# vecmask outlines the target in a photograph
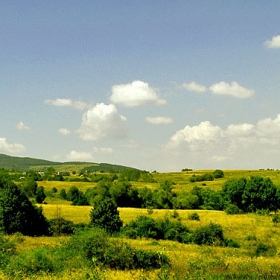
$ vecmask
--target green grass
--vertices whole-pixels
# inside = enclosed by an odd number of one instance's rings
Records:
[[[123,241],[129,243],[133,248],[163,252],[170,257],[172,265],[170,270],[145,271],[141,270],[124,271],[104,270],[98,268],[98,278],[94,278],[95,272],[87,268],[73,269],[67,269],[62,273],[54,275],[49,274],[37,275],[29,279],[47,280],[52,279],[85,279],[86,273],[94,279],[137,279],[141,280],[162,279],[166,280],[193,279],[280,279],[280,245],[279,241],[280,231],[280,225],[272,222],[274,214],[268,215],[247,214],[229,215],[222,211],[196,210],[175,210],[179,215],[178,219],[191,230],[195,230],[212,222],[221,225],[226,238],[236,241],[240,244],[241,248],[235,248],[207,246],[200,246],[192,244],[181,244],[177,242],[160,240],[142,239],[133,240],[122,237]],[[280,187],[280,174],[278,170],[224,170],[225,177],[214,181],[190,183],[189,178],[193,175],[200,175],[213,172],[215,170],[195,170],[186,172],[153,173],[155,183],[135,182],[130,183],[137,188],[146,187],[156,190],[165,180],[173,182],[173,188],[174,192],[190,191],[194,186],[207,187],[219,191],[227,180],[254,176],[269,177],[276,186]],[[71,206],[69,201],[59,199],[58,195],[61,189],[69,190],[71,186],[75,186],[84,192],[89,188],[95,187],[97,183],[83,182],[71,182],[41,181],[38,186],[43,185],[46,191],[51,191],[55,186],[58,190],[57,194],[46,199],[47,204],[42,205],[44,215],[49,219],[59,217],[78,223],[89,223],[89,216],[92,206]],[[69,239],[68,237],[28,237],[15,235],[8,237],[15,242],[18,251],[31,250],[38,248],[51,248],[59,246]],[[126,208],[119,208],[121,220],[126,224],[141,215],[146,215],[156,219],[167,217],[172,219],[173,210],[160,210],[154,209],[150,215],[146,209]],[[275,246],[277,253],[271,256],[255,256],[256,249],[259,244]],[[189,220],[189,215],[193,213],[198,213],[200,221]],[[0,279],[6,280],[5,275],[0,273]],[[204,182],[206,186],[202,186]]]

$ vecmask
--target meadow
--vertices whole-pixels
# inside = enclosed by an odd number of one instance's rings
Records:
[[[68,270],[58,274],[43,274],[23,279],[39,279],[43,280],[52,279],[143,279],[280,279],[280,244],[279,240],[280,232],[280,224],[272,222],[275,212],[268,215],[261,215],[253,213],[245,214],[227,215],[224,211],[204,210],[176,210],[176,219],[174,214],[175,210],[157,209],[152,210],[132,208],[119,208],[120,216],[125,225],[142,214],[157,219],[166,218],[179,220],[192,231],[211,222],[222,226],[225,237],[237,241],[241,248],[222,247],[190,244],[184,244],[173,241],[145,239],[129,239],[122,236],[122,240],[130,244],[132,248],[163,252],[171,259],[171,268],[150,271],[138,270],[119,271],[99,268],[87,271],[77,268]],[[202,185],[203,182],[190,183],[189,178],[194,174],[203,174],[212,171],[204,170],[193,171],[162,173],[153,173],[154,182],[131,182],[133,186],[138,187],[146,186],[155,190],[163,182],[167,180],[172,181],[174,192],[190,191],[194,185],[208,187],[215,190],[220,190],[225,181],[232,179],[255,176],[269,177],[276,186],[280,187],[280,174],[278,170],[226,170],[224,178],[214,180]],[[46,198],[46,204],[42,204],[43,214],[49,219],[60,217],[78,223],[89,223],[90,219],[89,214],[93,206],[72,206],[69,201],[62,200],[54,196]],[[41,247],[58,247],[70,238],[68,236],[52,237],[30,237],[18,235],[8,236],[16,245],[18,251],[30,250]],[[97,183],[87,182],[73,182],[41,181],[37,184],[44,187],[46,191],[51,191],[54,186],[57,190],[68,189],[72,186],[76,186],[84,192],[89,188],[94,187]],[[258,244],[267,244],[271,249],[261,255],[255,255]],[[200,217],[200,221],[190,220],[189,215],[196,212]],[[5,275],[0,273],[0,278],[4,280],[9,279]]]

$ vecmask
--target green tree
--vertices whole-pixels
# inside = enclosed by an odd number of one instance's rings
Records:
[[[107,232],[111,233],[120,231],[121,228],[123,224],[120,218],[119,212],[117,208],[117,205],[113,199],[109,198],[105,198],[104,200],[94,204],[94,206],[90,213],[90,216],[91,224],[97,227],[105,229]]]
[[[218,169],[216,169],[213,173],[214,178],[216,179],[220,178],[224,178],[224,172],[222,170]]]
[[[44,191],[44,187],[43,186],[39,186],[37,190],[35,195],[35,199],[37,203],[43,203],[44,199],[45,201],[46,195]]]
[[[270,178],[264,178],[256,176],[249,179],[240,179],[227,181],[224,185],[222,189],[228,202],[226,203],[236,205],[237,207],[245,212],[255,212],[259,210],[277,211],[280,207],[280,192],[277,188],[273,183]]]
[[[30,202],[28,198],[13,182],[5,181],[0,181],[0,227],[3,232],[7,234],[11,234],[16,232],[20,232],[25,235],[35,236],[36,235],[47,235],[49,226],[47,221],[42,213],[42,209],[35,206]]]
[[[179,194],[173,199],[173,202],[174,208],[179,209],[198,209],[199,205],[199,197],[196,195],[190,193],[184,192],[183,192]]]
[[[60,194],[59,193],[60,198],[65,199],[66,201],[67,197],[66,191],[63,187],[63,189],[61,189]]]
[[[232,204],[236,205],[239,209],[244,209],[243,204],[243,200],[242,196],[247,183],[247,181],[245,178],[241,178],[239,179],[235,179],[227,181],[222,187],[222,190],[225,195],[225,198],[228,202],[228,204]]]
[[[26,177],[26,178],[22,184],[22,188],[25,193],[28,197],[33,197],[36,193],[38,185],[34,178],[32,177]]]
[[[279,191],[273,183],[270,178],[264,178],[255,176],[257,177],[252,177],[247,182],[246,186],[242,195],[243,204],[245,211],[250,212],[255,212],[256,210],[260,210],[265,209],[271,211],[277,211],[280,207],[280,195]]]

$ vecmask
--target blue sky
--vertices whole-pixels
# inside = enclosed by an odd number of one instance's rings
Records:
[[[279,66],[280,54],[280,1],[226,1],[220,0],[192,1],[84,1],[61,0],[57,1],[3,1],[0,5],[0,116],[1,120],[0,135],[0,153],[59,161],[78,161],[103,162],[126,165],[150,171],[176,171],[184,168],[203,169],[241,169],[280,168],[280,70]]]

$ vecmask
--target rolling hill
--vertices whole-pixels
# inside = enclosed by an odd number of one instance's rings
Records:
[[[0,168],[10,169],[24,171],[31,169],[39,170],[43,170],[51,166],[59,170],[76,169],[80,169],[92,171],[120,171],[126,169],[135,169],[135,168],[118,165],[114,164],[102,163],[80,162],[60,162],[50,161],[46,160],[27,157],[19,157],[11,156],[3,154],[0,154]]]

